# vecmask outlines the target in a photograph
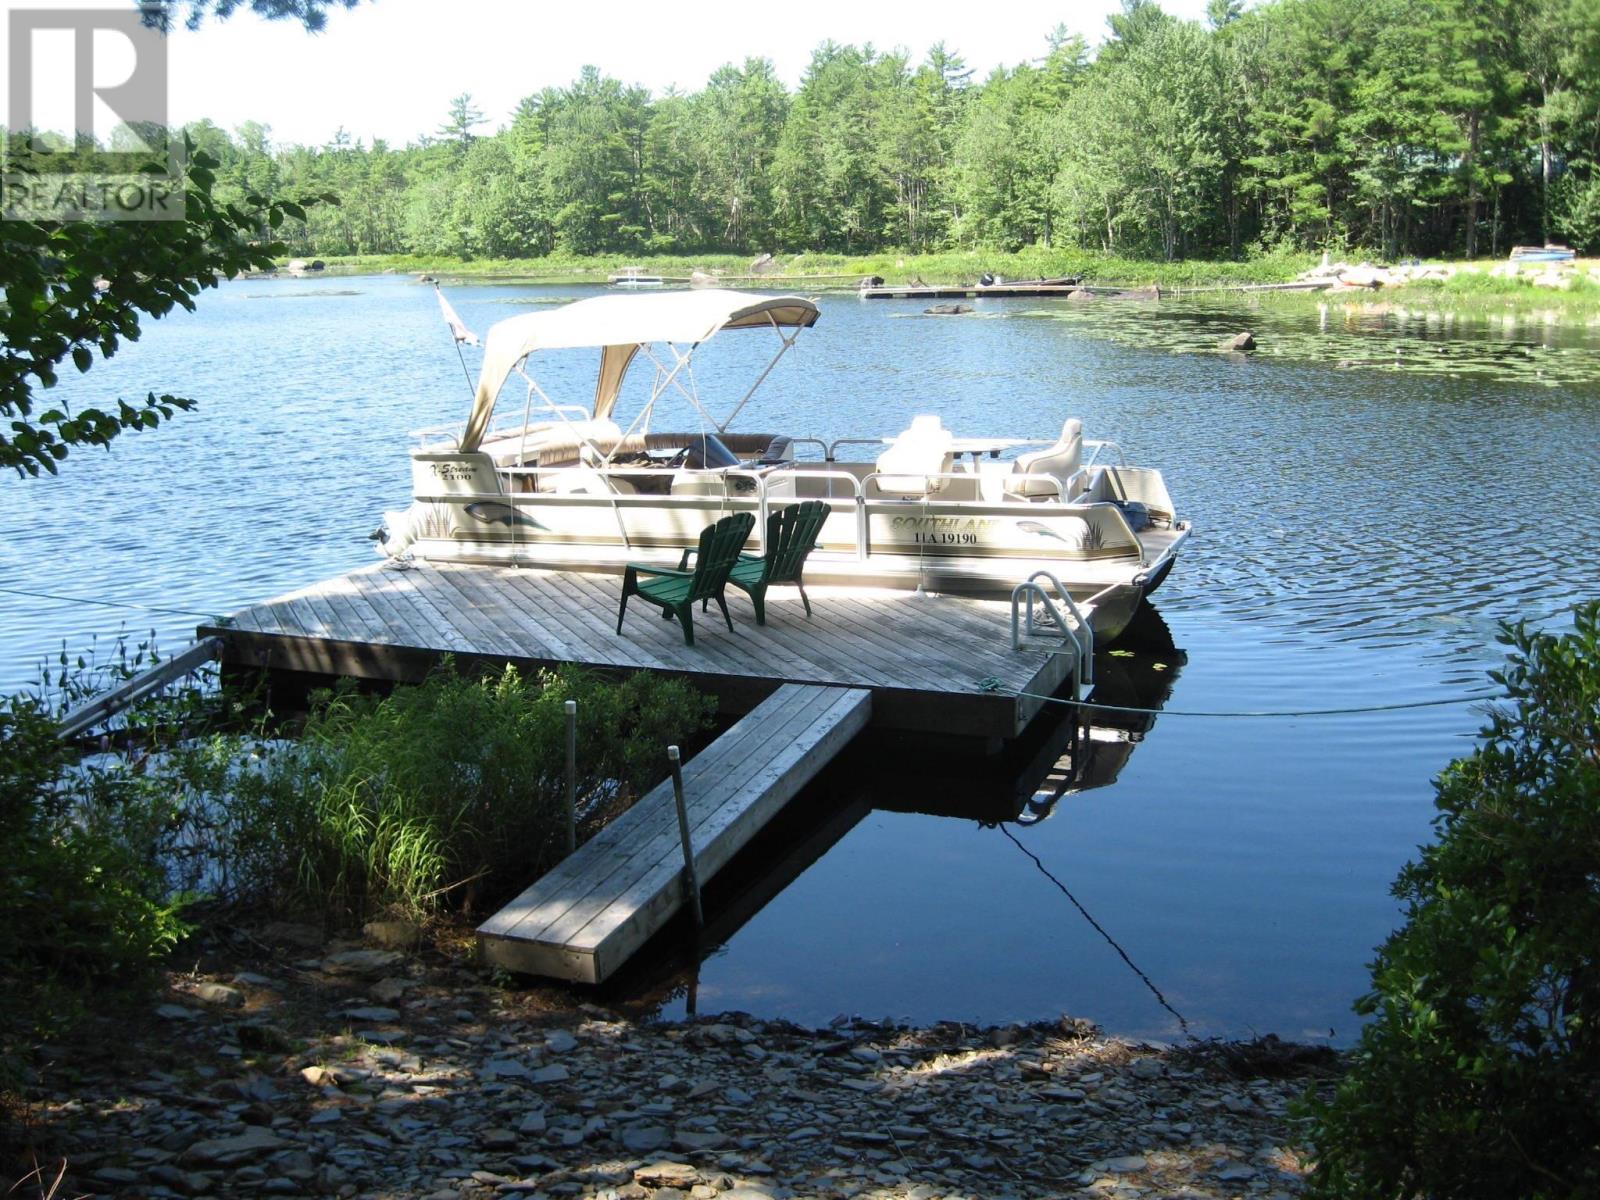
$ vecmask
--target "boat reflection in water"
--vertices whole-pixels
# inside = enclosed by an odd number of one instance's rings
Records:
[[[670,925],[600,992],[603,998],[638,1017],[653,1015],[680,1000],[695,1015],[700,964],[723,948],[760,911],[852,831],[874,809],[977,822],[980,827],[1006,826],[1027,840],[1027,827],[1043,822],[1074,795],[1114,784],[1139,743],[1150,733],[1186,659],[1159,613],[1147,602],[1112,649],[1096,653],[1094,687],[1085,700],[1102,708],[1063,703],[1049,705],[1022,736],[996,755],[939,753],[936,741],[895,734],[866,734],[824,770],[704,889],[705,927],[697,936],[684,916]]]

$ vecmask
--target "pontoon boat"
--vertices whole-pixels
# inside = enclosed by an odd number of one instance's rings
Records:
[[[412,453],[413,504],[406,512],[386,514],[381,551],[436,561],[507,563],[620,574],[627,561],[674,561],[710,522],[741,508],[757,516],[750,550],[757,551],[769,511],[800,499],[822,499],[832,508],[806,569],[806,581],[1004,598],[1036,572],[1049,572],[1076,601],[1093,600],[1093,628],[1102,639],[1118,634],[1145,595],[1163,581],[1190,529],[1176,512],[1159,470],[1128,465],[1115,443],[1083,439],[1080,421],[1069,419],[1054,442],[998,437],[956,437],[936,415],[918,416],[897,436],[825,441],[788,432],[734,432],[729,426],[819,309],[812,300],[720,290],[599,296],[501,321],[489,331],[472,410],[464,430],[423,430]],[[723,419],[716,418],[694,387],[690,360],[710,338],[732,329],[774,339],[774,357]],[[575,347],[600,351],[592,404],[579,406],[550,399],[533,370],[546,352]],[[641,359],[655,371],[647,398],[624,429],[615,412],[625,376]],[[653,428],[654,409],[669,392],[687,400],[700,428],[666,432]],[[497,400],[513,373],[527,382],[526,401],[501,424],[492,420]],[[849,454],[863,445],[878,448],[873,458]]]

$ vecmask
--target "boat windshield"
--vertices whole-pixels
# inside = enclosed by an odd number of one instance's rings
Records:
[[[740,466],[740,461],[717,436],[710,434],[696,434],[684,450],[682,466],[692,469],[722,469]]]

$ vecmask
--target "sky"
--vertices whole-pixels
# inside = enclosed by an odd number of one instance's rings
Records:
[[[585,63],[658,94],[670,86],[696,92],[720,65],[766,56],[791,90],[797,85],[814,48],[824,40],[906,50],[916,62],[938,41],[962,55],[979,80],[993,68],[1041,58],[1047,50],[1047,36],[1059,22],[1097,46],[1118,0],[807,0],[806,4],[713,0],[673,4],[647,0],[366,0],[356,10],[330,12],[325,32],[310,36],[295,22],[265,22],[246,12],[194,32],[179,30],[168,39],[170,120],[181,123],[206,116],[230,130],[249,119],[268,124],[275,144],[325,144],[340,127],[365,143],[376,137],[400,146],[442,125],[451,98],[467,91],[493,127],[503,124],[523,96],[571,82]],[[112,0],[0,0],[0,8],[129,8]],[[116,83],[122,59],[97,45],[97,85]],[[1205,0],[1162,0],[1162,6],[1179,17],[1201,19]],[[34,50],[66,62],[65,42],[55,49]]]

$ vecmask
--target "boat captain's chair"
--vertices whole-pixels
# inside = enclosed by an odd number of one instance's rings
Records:
[[[1081,486],[1081,481],[1074,479],[1081,467],[1082,451],[1082,422],[1075,417],[1064,422],[1059,441],[1045,449],[1020,455],[1014,461],[1011,473],[1003,478],[1002,485],[1007,496],[1026,500],[1056,498],[1064,501],[1071,500],[1073,491]]]
[[[893,497],[923,497],[943,490],[949,481],[946,477],[953,469],[953,436],[936,415],[915,416],[911,424],[877,460],[875,485],[881,494]]]

